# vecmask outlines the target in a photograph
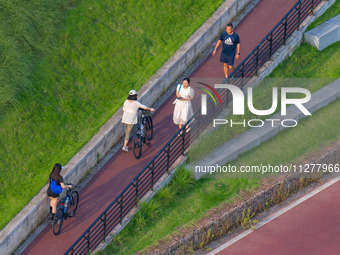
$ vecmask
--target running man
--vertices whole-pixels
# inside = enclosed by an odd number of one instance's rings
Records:
[[[220,58],[220,62],[224,63],[224,71],[226,79],[234,70],[234,66],[233,68],[235,56],[236,53],[236,59],[238,59],[240,54],[240,40],[238,34],[233,31],[233,26],[230,22],[226,27],[226,31],[223,32],[219,38],[219,39],[213,52],[211,53],[214,57],[217,49],[222,42],[223,42],[223,46]],[[230,69],[230,74],[229,72]]]

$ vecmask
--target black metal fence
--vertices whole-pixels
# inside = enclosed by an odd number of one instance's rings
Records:
[[[117,225],[122,223],[123,218],[136,206],[138,202],[149,190],[153,190],[154,184],[162,177],[164,173],[168,173],[171,166],[186,150],[189,146],[191,141],[200,136],[200,132],[206,128],[211,122],[212,118],[223,109],[220,105],[215,106],[212,100],[208,100],[207,111],[209,115],[201,115],[200,108],[193,116],[167,143],[150,162],[131,182],[78,239],[67,251],[65,254],[86,254],[95,249]],[[242,88],[248,84],[250,78],[257,74],[260,68],[276,51],[280,46],[285,44],[289,36],[296,30],[298,30],[300,25],[308,15],[313,14],[313,10],[322,0],[299,0],[289,12],[284,17],[256,47],[242,62],[233,72],[227,82]],[[228,103],[232,95],[225,90],[218,91],[224,106]]]

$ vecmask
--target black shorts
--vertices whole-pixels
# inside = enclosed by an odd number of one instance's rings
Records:
[[[221,54],[220,58],[220,62],[225,63],[226,63],[230,66],[233,66],[234,65],[234,61],[235,55],[229,55]]]
[[[50,186],[47,191],[47,195],[50,197],[54,198],[58,198],[59,196],[59,194],[55,194],[55,193],[51,191]]]

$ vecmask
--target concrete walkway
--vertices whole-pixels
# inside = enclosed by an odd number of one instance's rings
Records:
[[[115,154],[80,193],[80,202],[76,217],[67,219],[63,226],[62,232],[58,236],[54,236],[50,225],[46,227],[24,251],[23,254],[44,254],[48,251],[49,254],[62,254],[71,246],[99,215],[160,150],[163,146],[173,135],[177,131],[177,127],[172,123],[173,104],[174,96],[166,101],[157,111],[153,116],[154,124],[154,138],[150,147],[146,148],[141,159],[137,160],[134,157],[132,152],[126,153],[120,151]],[[293,6],[298,0],[262,0],[242,21],[234,30],[240,35],[241,41],[241,56],[236,65],[243,60]],[[191,86],[196,87],[195,81],[198,78],[216,78],[223,80],[223,70],[222,65],[219,61],[219,51],[215,57],[210,56],[192,75],[193,79]]]

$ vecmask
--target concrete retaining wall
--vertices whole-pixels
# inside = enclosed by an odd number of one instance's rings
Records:
[[[227,23],[231,22],[236,16],[251,0],[226,0],[218,9],[180,48],[163,66],[141,89],[138,93],[141,102],[151,106],[186,69],[220,33]],[[116,113],[81,150],[70,160],[63,171],[66,182],[77,183],[85,177],[90,169],[110,150],[112,146],[120,141],[124,134],[123,126],[120,122],[123,111],[121,107]],[[47,184],[31,201],[0,233],[0,254],[11,254],[43,220],[47,216],[49,208],[49,202],[46,194]]]
[[[224,235],[236,227],[240,225],[243,219],[243,214],[247,215],[251,215],[260,213],[269,205],[278,203],[286,198],[288,194],[297,191],[306,185],[318,179],[322,173],[315,173],[314,178],[302,178],[303,176],[297,173],[295,174],[284,175],[268,182],[264,183],[257,191],[246,195],[233,205],[226,205],[214,211],[211,211],[205,219],[201,219],[197,225],[191,228],[177,230],[181,233],[174,235],[171,242],[159,241],[166,244],[158,246],[150,247],[147,251],[143,251],[143,254],[165,255],[186,254],[192,253],[193,250],[200,249],[209,242],[219,237]],[[337,142],[332,148],[313,160],[303,163],[335,164],[340,162],[340,142]]]
[[[305,41],[315,47],[320,51],[332,44],[338,41],[340,41],[340,15],[338,15],[334,17],[325,22],[309,31],[307,31],[304,35]]]

